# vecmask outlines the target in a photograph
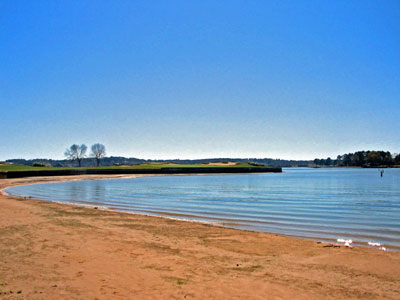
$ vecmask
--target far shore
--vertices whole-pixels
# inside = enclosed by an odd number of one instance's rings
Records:
[[[187,174],[215,174],[219,173],[223,174],[236,173],[281,173],[283,168],[277,167],[271,167],[240,163],[215,163],[213,164],[199,164],[195,165],[173,164],[149,164],[133,166],[90,167],[77,168],[63,167],[37,167],[21,165],[6,165],[0,166],[0,179],[22,178],[27,177],[61,176],[94,175],[142,175],[149,174],[147,175]]]
[[[353,169],[351,168],[362,169],[379,169],[396,168],[400,168],[400,165],[395,165],[389,166],[385,165],[383,166],[309,166],[309,168],[326,168],[330,169],[333,168],[344,169],[348,168]]]
[[[171,219],[132,214],[26,199],[13,198],[0,193],[0,299],[197,299],[396,299],[400,293],[400,252],[388,252],[361,247],[347,248],[342,246],[264,233],[237,230],[193,222],[184,222]],[[15,185],[74,180],[150,176],[155,175],[81,175],[83,176],[35,177],[0,180],[0,190]]]

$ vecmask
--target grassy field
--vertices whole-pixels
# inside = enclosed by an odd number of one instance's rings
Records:
[[[204,168],[204,167],[208,168],[212,167],[213,168],[219,168],[223,167],[227,168],[239,168],[258,167],[245,163],[238,163],[235,165],[228,165],[223,164],[219,165],[197,164],[162,164],[158,163],[154,164],[148,163],[150,164],[143,164],[131,166],[111,166],[89,167],[83,167],[78,169],[150,169],[173,168]],[[18,171],[41,170],[61,170],[76,169],[79,167],[35,167],[23,165],[0,164],[0,171]]]

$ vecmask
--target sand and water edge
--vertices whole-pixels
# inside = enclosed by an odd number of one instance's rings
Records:
[[[348,248],[325,243],[264,233],[225,228],[219,226],[134,214],[27,199],[15,198],[2,194],[0,200],[0,299],[256,299],[396,299],[400,293],[400,253],[360,247]],[[81,176],[27,178],[0,180],[0,189],[15,185],[72,180],[97,179],[138,176],[117,176],[87,175]]]

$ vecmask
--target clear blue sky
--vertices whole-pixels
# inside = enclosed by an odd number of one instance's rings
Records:
[[[98,142],[106,145],[108,154],[144,158],[264,157],[303,159],[332,156],[358,150],[387,150],[400,153],[400,1],[148,1],[28,1],[6,0],[0,3],[0,160],[15,158],[63,158],[64,150],[73,143],[92,144]]]

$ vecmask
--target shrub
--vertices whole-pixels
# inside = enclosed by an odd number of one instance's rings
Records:
[[[254,166],[261,166],[259,167],[267,166],[265,164],[254,162],[248,162],[249,165]]]
[[[35,162],[31,165],[34,167],[50,167],[52,166],[48,163],[40,162]]]

